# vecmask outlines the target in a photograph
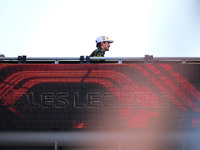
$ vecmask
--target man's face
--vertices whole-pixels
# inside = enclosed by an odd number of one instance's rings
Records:
[[[108,42],[102,42],[101,47],[104,51],[109,51],[110,43]]]

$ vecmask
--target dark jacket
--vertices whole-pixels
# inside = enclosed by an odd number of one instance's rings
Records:
[[[90,57],[104,57],[105,53],[106,52],[101,49],[102,48],[97,48],[97,49],[93,51],[90,55]]]

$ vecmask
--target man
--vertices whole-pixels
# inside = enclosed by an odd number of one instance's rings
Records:
[[[0,57],[5,57],[5,55],[4,54],[0,54]],[[0,61],[3,61],[1,58]]]
[[[5,55],[4,54],[0,54],[0,57],[5,57]]]
[[[91,57],[104,57],[106,51],[109,51],[110,43],[111,43],[115,42],[113,40],[109,40],[109,38],[105,36],[99,36],[96,40],[96,45],[97,49],[92,52],[90,56]]]

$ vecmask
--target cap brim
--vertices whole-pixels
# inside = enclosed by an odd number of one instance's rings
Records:
[[[115,42],[111,40],[107,42],[112,43]]]

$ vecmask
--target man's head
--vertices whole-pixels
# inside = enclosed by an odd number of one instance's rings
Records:
[[[5,55],[4,54],[0,54],[0,57],[5,57]]]
[[[101,48],[105,51],[109,51],[110,43],[111,43],[115,42],[113,40],[109,40],[109,38],[105,36],[99,36],[96,41],[97,45],[96,46]]]

